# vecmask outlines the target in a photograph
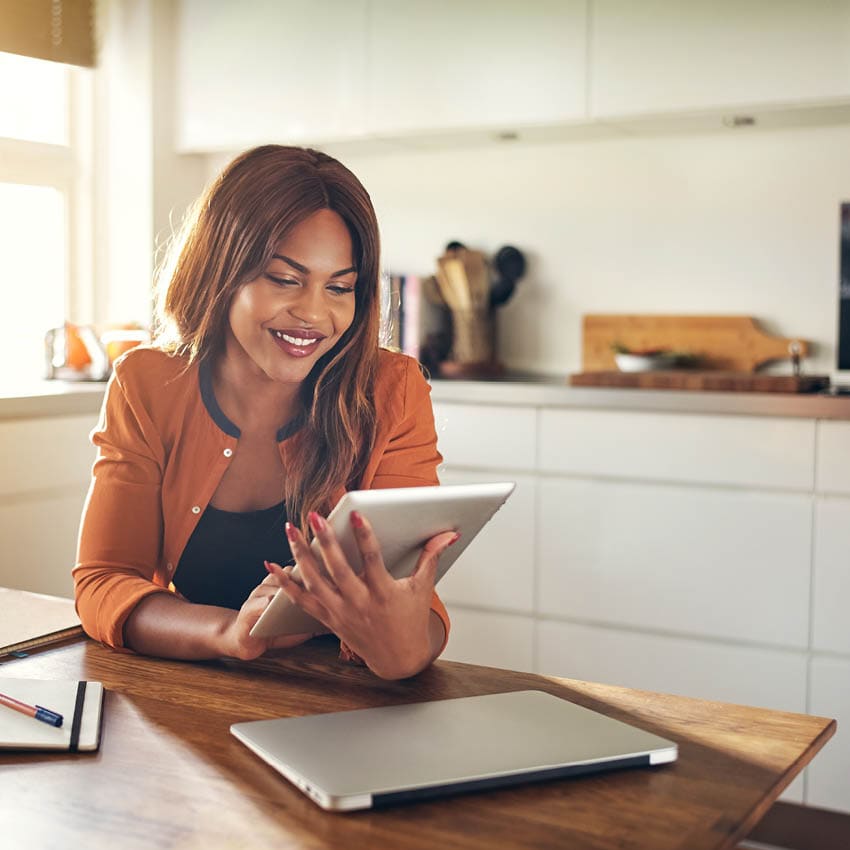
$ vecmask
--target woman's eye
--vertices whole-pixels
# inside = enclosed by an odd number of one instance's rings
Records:
[[[332,285],[328,286],[328,290],[335,295],[342,295],[354,292],[354,286]]]
[[[289,285],[298,285],[298,282],[292,279],[279,277],[268,273],[266,273],[266,277],[275,284],[284,286]]]

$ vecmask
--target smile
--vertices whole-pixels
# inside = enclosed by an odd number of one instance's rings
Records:
[[[321,338],[319,337],[308,338],[304,337],[297,337],[280,331],[274,330],[272,332],[274,336],[290,344],[305,347],[313,345],[319,342]]]

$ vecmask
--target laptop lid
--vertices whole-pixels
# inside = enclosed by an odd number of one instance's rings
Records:
[[[677,759],[677,744],[541,691],[532,690],[298,717],[238,723],[231,726],[231,733],[325,809],[342,810],[360,809],[456,793],[630,767],[657,765]]]

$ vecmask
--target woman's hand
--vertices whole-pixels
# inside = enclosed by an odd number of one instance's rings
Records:
[[[325,574],[300,530],[287,523],[286,532],[304,585],[291,578],[291,568],[283,569],[275,564],[269,565],[270,573],[289,598],[306,612],[326,625],[381,678],[396,679],[414,675],[430,663],[437,651],[431,639],[431,603],[439,555],[460,537],[456,532],[444,532],[425,543],[413,574],[407,578],[396,580],[388,573],[383,562],[379,543],[366,519],[353,510],[350,520],[363,562],[363,572],[358,576],[348,562],[332,530],[318,513],[310,513],[309,522],[319,542]]]
[[[314,637],[314,633],[284,635],[273,638],[255,638],[250,635],[250,631],[280,587],[279,582],[270,574],[252,592],[235,615],[222,632],[222,654],[243,660],[253,660],[269,650],[294,647]]]

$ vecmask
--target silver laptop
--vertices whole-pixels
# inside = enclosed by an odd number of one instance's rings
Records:
[[[579,775],[620,768],[656,765],[676,761],[677,744],[541,691],[531,690],[307,716],[238,723],[231,726],[232,734],[326,810],[362,809],[463,792]]]

